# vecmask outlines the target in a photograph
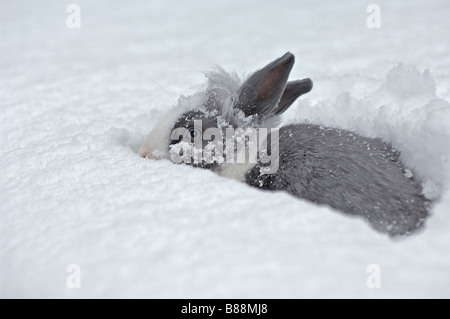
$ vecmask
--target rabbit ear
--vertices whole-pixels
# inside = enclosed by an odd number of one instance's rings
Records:
[[[302,95],[307,93],[311,91],[313,87],[313,82],[308,78],[306,79],[294,81],[291,81],[287,83],[278,106],[274,112],[275,115],[279,115],[288,109],[295,100]]]
[[[295,61],[295,56],[289,52],[275,60],[263,68],[253,73],[247,81],[246,80],[239,90],[238,95],[238,101],[234,108],[241,110],[246,116],[257,115],[266,117],[274,112],[281,97],[284,91],[289,74]]]

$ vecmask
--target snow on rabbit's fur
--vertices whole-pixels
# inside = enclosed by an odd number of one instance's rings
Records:
[[[393,235],[411,234],[422,227],[429,214],[430,202],[424,197],[421,183],[399,159],[400,152],[381,139],[365,137],[340,128],[329,128],[314,124],[290,124],[272,133],[271,155],[276,154],[276,168],[269,174],[263,173],[267,163],[249,161],[243,164],[200,161],[193,165],[211,169],[220,175],[233,177],[252,186],[267,190],[284,190],[300,198],[327,205],[349,214],[363,216],[377,230]],[[189,151],[189,143],[196,144],[196,154],[201,153],[210,142],[205,142],[195,122],[208,123],[209,127],[229,126],[235,128],[275,126],[281,116],[298,97],[312,90],[312,80],[287,81],[295,62],[294,55],[289,52],[250,75],[240,86],[235,76],[227,74],[221,69],[210,77],[205,91],[183,100],[185,104],[177,107],[175,112],[162,120],[149,135],[140,152],[142,157],[159,155],[167,159],[171,151],[178,155],[183,146]],[[425,72],[423,82],[420,73],[417,81],[429,90],[431,76]],[[218,134],[214,134],[216,139],[225,139],[220,129]],[[177,132],[174,139],[172,132],[183,128],[181,135]],[[388,78],[395,78],[395,72],[389,72]],[[187,155],[189,164],[191,164],[191,155]]]

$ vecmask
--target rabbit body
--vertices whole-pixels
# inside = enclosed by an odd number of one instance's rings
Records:
[[[400,161],[400,152],[379,138],[366,138],[349,131],[309,124],[292,124],[280,128],[277,146],[269,145],[267,154],[277,152],[277,170],[268,174],[264,166],[270,165],[259,157],[259,162],[238,164],[219,161],[208,163],[204,161],[184,163],[214,171],[220,175],[235,178],[257,188],[274,191],[283,190],[295,196],[320,204],[325,204],[348,214],[361,216],[379,231],[393,236],[410,234],[422,226],[428,214],[430,203],[422,194],[422,187]],[[206,150],[215,140],[215,150],[227,149],[224,131],[228,128],[276,128],[281,115],[298,97],[312,90],[312,81],[308,79],[287,82],[295,57],[289,52],[250,75],[242,84],[236,74],[228,74],[219,68],[218,72],[209,74],[207,87],[205,91],[186,99],[180,99],[180,105],[159,122],[147,138],[139,153],[143,157],[174,159],[172,155],[183,155],[181,145],[196,145],[195,149]],[[212,128],[216,132],[211,135]],[[189,153],[185,158],[190,159]]]
[[[280,128],[279,137],[279,168],[275,174],[261,174],[260,170],[263,165],[259,163],[246,174],[246,183],[255,187],[268,190],[284,190],[291,194],[319,204],[326,204],[345,213],[364,216],[374,228],[391,235],[408,234],[420,227],[428,214],[429,201],[421,194],[421,186],[408,172],[399,159],[400,152],[378,138],[364,138],[352,132],[310,124],[294,124]]]

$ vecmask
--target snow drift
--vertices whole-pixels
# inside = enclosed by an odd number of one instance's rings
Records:
[[[180,298],[215,297],[246,298],[271,297],[450,297],[449,255],[450,231],[449,153],[450,91],[447,1],[379,2],[382,12],[382,29],[370,30],[365,26],[366,5],[357,0],[343,3],[239,2],[202,2],[195,6],[185,1],[136,1],[130,4],[106,1],[77,1],[81,9],[81,29],[69,29],[66,25],[66,4],[50,0],[34,3],[6,0],[0,11],[0,119],[0,297],[125,297]],[[298,65],[292,78],[312,77],[315,87],[308,98],[300,101],[285,114],[285,122],[307,121],[354,130],[364,135],[384,137],[401,150],[403,159],[426,186],[426,195],[437,200],[424,231],[406,239],[393,241],[375,232],[362,221],[281,193],[266,193],[206,171],[162,161],[144,160],[137,153],[147,134],[179,96],[203,81],[199,72],[219,63],[227,70],[250,71],[289,49],[297,56]],[[67,285],[73,269],[80,269],[80,289]],[[371,269],[380,269],[380,288],[370,288]]]

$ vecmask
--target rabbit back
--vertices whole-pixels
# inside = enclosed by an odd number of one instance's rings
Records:
[[[422,187],[400,161],[400,153],[389,144],[377,138],[366,138],[349,131],[308,124],[292,124],[279,129],[279,168],[275,174],[261,174],[262,164],[258,164],[247,173],[246,181],[249,185],[268,190],[284,190],[296,196],[320,204],[326,204],[345,213],[362,216],[376,229],[391,235],[410,234],[421,226],[428,214],[429,202],[422,194]]]

